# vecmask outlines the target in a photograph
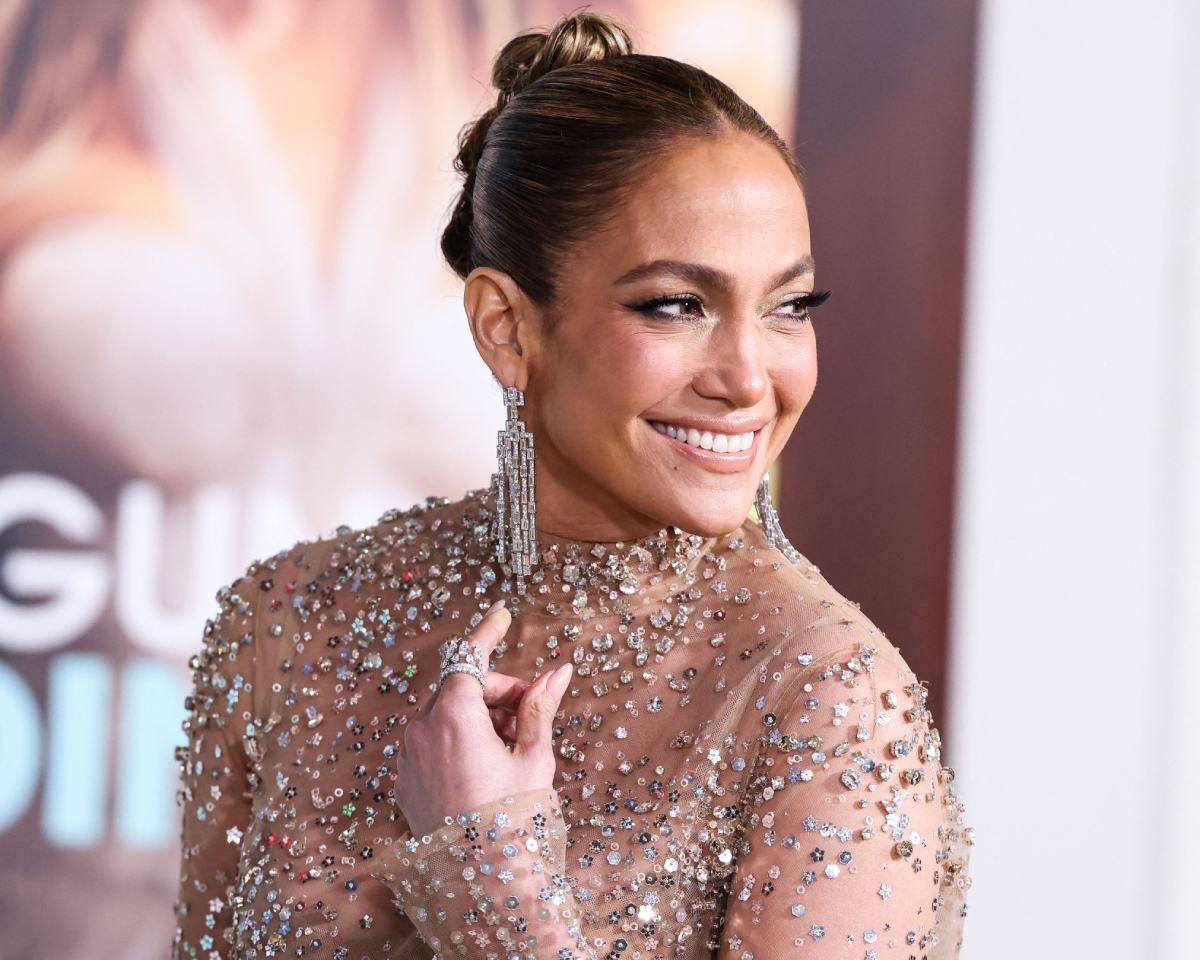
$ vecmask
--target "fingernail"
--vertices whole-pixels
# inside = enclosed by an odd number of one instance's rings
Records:
[[[563,691],[570,681],[573,669],[573,663],[568,662],[562,665],[555,670],[548,684],[553,694],[557,696]]]
[[[485,616],[489,615],[496,611],[496,610],[505,606],[505,600],[501,599],[492,603],[485,612]]]

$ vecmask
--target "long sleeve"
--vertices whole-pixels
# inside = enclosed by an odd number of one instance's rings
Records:
[[[193,672],[193,687],[185,702],[186,744],[177,749],[181,780],[176,803],[181,812],[181,867],[175,908],[177,923],[172,954],[174,960],[197,958],[216,960],[233,956],[230,935],[234,911],[233,902],[242,837],[249,828],[251,806],[243,737],[253,733],[252,695],[256,593],[252,567],[246,575],[218,591],[219,613],[205,623],[201,650],[188,662]]]
[[[748,788],[742,843],[727,902],[718,956],[722,960],[780,960],[803,953],[849,960],[956,956],[959,902],[966,881],[961,808],[950,787],[953,772],[940,766],[940,739],[925,706],[925,692],[891,645],[879,650],[865,644],[821,659],[795,678],[763,719],[767,734]]]
[[[557,792],[550,787],[517,792],[457,816],[456,822],[419,839],[407,834],[393,842],[382,866],[372,874],[392,891],[395,906],[410,919],[421,938],[440,958],[462,957],[474,960],[512,960],[515,956],[532,960],[571,960],[597,957],[579,929],[580,912],[566,868],[567,832]]]

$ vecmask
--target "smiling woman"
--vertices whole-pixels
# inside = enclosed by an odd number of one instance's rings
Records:
[[[477,345],[496,378],[526,392],[524,420],[538,441],[538,524],[551,532],[615,541],[642,535],[668,522],[704,536],[727,532],[743,521],[761,478],[782,448],[812,394],[816,379],[816,337],[805,300],[813,301],[811,260],[804,192],[776,143],[724,121],[711,135],[680,134],[651,168],[620,190],[626,201],[604,214],[604,226],[582,232],[559,267],[547,263],[539,273],[557,287],[553,302],[543,308],[514,280],[512,268],[476,264],[466,278],[465,301]],[[630,56],[579,65],[574,72],[640,74],[640,62],[683,103],[693,68],[666,68],[658,58]],[[739,434],[755,432],[750,457],[718,456],[703,434]],[[696,445],[665,442],[654,422],[697,431]],[[710,127],[715,103],[698,101],[690,108]],[[577,182],[569,167],[557,182]],[[624,89],[611,79],[601,89]]]
[[[959,949],[969,838],[922,686],[886,636],[781,534],[763,479],[812,396],[817,379],[815,271],[802,178],[788,148],[752,108],[718,80],[687,63],[634,53],[625,31],[610,18],[583,12],[509,42],[496,61],[497,106],[463,131],[457,164],[466,179],[442,247],[464,284],[464,306],[478,352],[502,388],[509,413],[491,486],[385,513],[372,526],[279,551],[227,588],[198,657],[184,765],[183,856],[176,955],[384,957],[781,959],[810,944],[824,957],[954,957]]]

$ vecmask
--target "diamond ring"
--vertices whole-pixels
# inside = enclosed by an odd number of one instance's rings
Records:
[[[483,671],[483,656],[481,647],[460,636],[453,636],[439,647],[441,658],[441,669],[439,677],[439,688],[451,673],[468,673],[476,678],[482,687],[486,687]]]

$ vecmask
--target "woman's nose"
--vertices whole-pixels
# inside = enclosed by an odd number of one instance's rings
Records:
[[[719,323],[708,341],[693,388],[703,396],[724,400],[733,408],[750,408],[759,404],[768,391],[769,380],[767,344],[758,324],[752,321]]]

